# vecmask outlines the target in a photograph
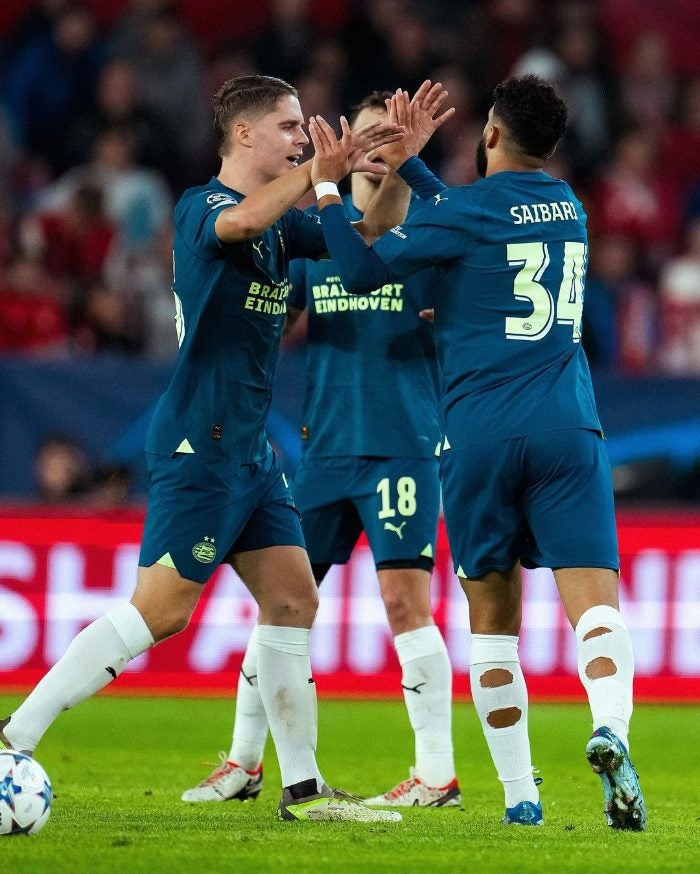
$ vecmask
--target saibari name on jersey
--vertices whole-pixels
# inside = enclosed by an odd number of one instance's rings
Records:
[[[576,211],[574,203],[570,201],[561,201],[557,202],[521,204],[510,207],[510,213],[513,218],[513,223],[517,225],[532,223],[571,220],[576,221],[578,217]]]

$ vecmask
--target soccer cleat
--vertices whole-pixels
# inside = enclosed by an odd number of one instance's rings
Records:
[[[436,788],[426,786],[415,773],[415,768],[409,768],[410,777],[382,795],[365,799],[364,803],[371,806],[402,806],[433,807],[456,806],[461,805],[461,794],[456,778],[445,786]]]
[[[603,788],[605,800],[605,814],[608,826],[617,830],[645,831],[647,822],[646,810],[644,800],[636,772],[623,742],[607,727],[600,727],[593,734],[586,746],[586,756],[594,772],[599,775]]]
[[[362,800],[339,789],[332,789],[324,785],[321,792],[295,800],[288,788],[284,788],[278,809],[278,819],[285,821],[339,821],[372,823],[383,822],[396,822],[402,819],[401,813],[393,811],[374,810],[364,804]]]
[[[183,792],[181,800],[193,803],[200,802],[236,800],[245,801],[249,799],[255,799],[260,793],[263,783],[263,772],[262,763],[255,771],[248,771],[237,764],[226,759],[226,753],[220,753],[221,764],[215,768],[213,772],[196,786]]]
[[[527,801],[523,801],[510,808],[506,808],[505,814],[501,821],[505,825],[543,826],[543,814],[541,802],[534,803]]]

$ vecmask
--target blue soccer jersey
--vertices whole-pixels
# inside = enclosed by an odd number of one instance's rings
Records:
[[[291,291],[288,305],[308,311],[308,374],[302,421],[302,445],[305,456],[326,457],[370,456],[425,458],[434,456],[440,433],[438,422],[438,375],[433,326],[418,316],[420,310],[433,305],[438,271],[428,269],[404,280],[390,282],[364,296],[349,295],[343,288],[336,265],[331,261],[295,260],[290,266]],[[345,206],[352,221],[362,217],[348,197]]]
[[[496,173],[469,186],[441,190],[410,215],[406,222],[381,237],[370,252],[359,239],[343,247],[349,254],[345,261],[338,245],[341,228],[339,207],[326,207],[321,215],[333,255],[338,256],[348,289],[360,292],[371,281],[397,281],[429,266],[439,267],[441,275],[434,308],[442,384],[442,404],[447,446],[465,447],[476,439],[497,440],[565,428],[600,429],[587,361],[580,340],[581,322],[587,254],[586,214],[568,184],[541,171]]]
[[[214,178],[206,185],[189,189],[182,196],[175,209],[174,266],[175,321],[180,349],[173,375],[154,412],[145,451],[161,455],[188,452],[245,463],[258,462],[266,457],[267,443],[264,426],[271,400],[272,386],[289,293],[288,264],[291,257],[317,257],[327,250],[317,218],[292,208],[258,238],[229,244],[220,242],[213,227],[221,209],[237,205],[244,197]]]

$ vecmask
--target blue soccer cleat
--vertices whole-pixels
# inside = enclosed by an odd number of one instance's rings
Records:
[[[609,827],[618,830],[645,831],[647,822],[646,810],[643,796],[636,772],[624,744],[608,727],[601,727],[594,732],[586,747],[586,756],[593,770],[601,779],[605,800],[605,814]]]
[[[534,803],[527,801],[523,801],[510,808],[506,808],[505,814],[501,821],[505,825],[512,825],[539,826],[543,825],[543,814],[541,802]]]

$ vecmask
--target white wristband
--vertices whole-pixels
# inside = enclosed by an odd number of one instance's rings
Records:
[[[318,200],[325,196],[333,196],[340,197],[339,189],[336,183],[328,181],[322,181],[313,186]]]

